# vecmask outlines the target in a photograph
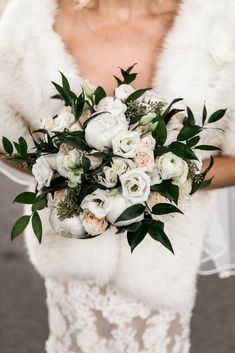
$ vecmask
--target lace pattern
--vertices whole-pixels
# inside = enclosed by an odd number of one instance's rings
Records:
[[[156,310],[151,309],[142,303],[126,296],[119,292],[111,285],[100,287],[88,281],[81,280],[77,280],[65,283],[50,279],[46,279],[46,283],[49,318],[50,335],[46,345],[46,349],[47,353],[189,353],[190,344],[189,339],[191,313],[187,312],[183,312],[171,311],[159,308]]]

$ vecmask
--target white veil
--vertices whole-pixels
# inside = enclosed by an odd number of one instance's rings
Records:
[[[218,273],[220,278],[225,278],[235,274],[235,187],[228,188],[225,188],[215,191],[216,195],[216,203],[209,229],[204,249],[204,253],[201,260],[201,267],[199,271],[199,275],[209,275]]]

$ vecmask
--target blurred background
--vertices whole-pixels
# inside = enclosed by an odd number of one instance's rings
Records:
[[[22,208],[18,205],[12,205],[12,201],[17,194],[24,191],[24,187],[15,183],[0,173],[0,288],[0,353],[45,353],[44,347],[48,334],[46,299],[43,281],[29,262],[24,243],[23,237],[17,239],[13,244],[10,240],[10,230],[15,221],[22,213]],[[198,284],[198,295],[192,322],[192,353],[235,353],[235,277],[228,279],[219,279],[216,275],[206,277],[199,277]],[[3,9],[8,0],[0,0],[0,14]]]

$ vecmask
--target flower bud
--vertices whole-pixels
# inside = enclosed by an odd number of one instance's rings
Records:
[[[155,130],[158,125],[158,122],[154,122],[156,123],[151,124],[149,128],[149,131],[152,132]]]
[[[151,114],[151,112],[141,118],[140,120],[140,124],[143,125],[147,125],[152,122],[152,121],[156,116],[156,114],[152,112]]]

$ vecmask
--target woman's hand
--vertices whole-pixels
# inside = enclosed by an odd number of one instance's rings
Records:
[[[233,186],[235,185],[235,156],[217,156],[219,157],[215,157],[214,162],[215,161],[213,168],[211,169],[207,175],[207,179],[214,177],[211,184],[207,189],[214,189],[226,187]],[[202,170],[206,169],[209,163],[209,160],[204,160]]]

